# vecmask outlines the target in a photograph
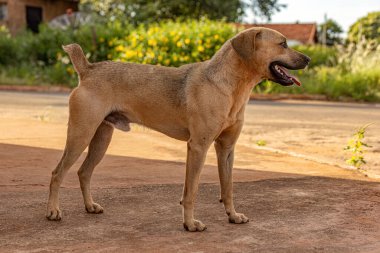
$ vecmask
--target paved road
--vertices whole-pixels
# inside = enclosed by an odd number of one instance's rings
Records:
[[[105,208],[105,214],[91,215],[84,212],[76,171],[84,157],[69,172],[63,183],[61,193],[61,207],[63,211],[63,222],[49,222],[44,217],[50,174],[61,155],[65,139],[67,115],[67,95],[0,92],[0,251],[9,252],[118,252],[122,251],[139,252],[366,252],[377,252],[380,247],[380,186],[378,180],[367,178],[357,172],[343,169],[334,164],[344,165],[342,149],[346,140],[356,127],[369,122],[375,123],[368,131],[368,143],[374,146],[368,157],[369,166],[376,166],[379,142],[379,108],[375,106],[324,103],[272,102],[255,102],[247,106],[246,125],[237,146],[234,180],[236,208],[252,219],[249,223],[242,225],[229,224],[222,206],[218,201],[219,189],[215,153],[211,151],[202,175],[195,215],[209,226],[205,233],[187,233],[182,229],[181,210],[179,205],[184,177],[185,143],[173,140],[151,130],[135,126],[129,134],[116,131],[107,155],[95,171],[92,182],[94,199]],[[267,141],[267,145],[262,148],[254,144],[259,139]]]

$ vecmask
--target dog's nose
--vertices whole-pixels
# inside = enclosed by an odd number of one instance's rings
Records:
[[[311,58],[305,55],[305,62],[308,66],[309,62],[310,64]]]

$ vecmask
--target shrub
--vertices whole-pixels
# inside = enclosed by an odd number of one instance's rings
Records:
[[[75,86],[77,82],[77,77],[66,53],[62,49],[60,45],[75,42],[81,45],[90,61],[100,61],[108,59],[123,61],[174,66],[210,59],[223,43],[238,32],[236,26],[230,24],[203,19],[199,21],[176,22],[169,21],[132,28],[116,22],[98,25],[86,25],[74,30],[70,29],[64,30],[51,29],[45,25],[40,27],[40,33],[36,35],[28,32],[23,33],[15,37],[11,37],[6,29],[0,26],[0,83],[15,84],[62,84],[70,86]],[[359,101],[380,101],[380,46],[376,47],[377,44],[362,40],[360,43],[330,48],[326,48],[317,45],[309,46],[298,46],[294,48],[312,57],[312,63],[307,71],[295,71],[302,81],[303,87],[284,87],[271,82],[265,82],[255,88],[255,92],[266,93],[298,93],[323,94],[332,99],[352,98]]]
[[[7,28],[4,26],[0,26],[0,65],[4,65],[12,63],[13,64],[17,63],[18,57],[17,47],[18,47],[16,43],[14,43]]]
[[[316,60],[317,63],[312,64],[310,69],[305,71],[301,70],[296,72],[303,84],[301,87],[284,87],[278,84],[268,81],[256,87],[253,91],[261,93],[296,93],[319,94],[325,95],[332,100],[352,99],[358,101],[380,101],[380,47],[369,41],[363,40],[359,43],[346,46],[338,46],[333,49],[328,48],[322,54],[318,54],[318,49],[323,50],[321,46],[304,47],[296,48],[312,57],[312,62]],[[327,60],[324,65],[322,59],[330,59],[326,53],[330,51],[334,55],[335,60]],[[313,54],[318,56],[313,58]]]
[[[62,45],[76,42],[80,44],[91,61],[101,61],[107,59],[113,47],[109,45],[110,41],[114,41],[118,38],[123,38],[128,34],[130,30],[128,26],[122,26],[116,22],[103,25],[87,25],[74,30],[70,29],[63,30],[50,28],[46,25],[41,25],[39,34],[32,34],[31,32],[25,31],[14,37],[10,37],[8,32],[4,28],[0,27],[0,65],[2,65],[1,76],[0,82],[18,83],[20,79],[25,79],[25,84],[39,84],[43,83],[75,85],[76,80],[76,76],[66,54],[62,49]],[[28,67],[28,71],[24,70]]]
[[[190,20],[186,22],[181,22],[167,21],[156,24],[152,24],[147,27],[141,26],[132,32],[124,39],[119,39],[114,42],[114,49],[110,57],[115,60],[119,60],[125,62],[132,62],[163,65],[168,66],[177,66],[188,63],[207,60],[211,58],[214,54],[223,44],[227,40],[234,35],[237,31],[235,26],[223,22],[211,21],[203,18],[201,21]]]
[[[318,45],[300,45],[293,47],[294,49],[303,53],[309,56],[312,60],[309,65],[309,68],[312,68],[318,66],[324,65],[331,66],[335,64],[337,59],[337,55],[338,51],[336,47],[326,47],[316,44]]]
[[[101,25],[89,25],[83,26],[73,32],[71,44],[73,42],[80,44],[84,51],[89,54],[90,61],[101,61],[109,59],[114,47],[113,48],[114,41],[119,39],[123,39],[128,35],[132,28],[131,26],[124,25],[122,26],[120,22],[111,22]]]

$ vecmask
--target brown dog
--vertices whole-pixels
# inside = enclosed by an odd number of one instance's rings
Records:
[[[114,127],[128,132],[130,123],[137,123],[156,130],[169,136],[187,142],[186,176],[182,199],[184,228],[190,231],[202,231],[207,228],[202,222],[194,219],[193,214],[195,197],[197,192],[200,173],[204,163],[206,154],[213,141],[217,153],[221,192],[221,200],[231,223],[245,223],[249,221],[245,215],[236,212],[233,204],[232,179],[232,171],[234,155],[234,147],[243,125],[245,107],[253,87],[263,79],[269,79],[284,85],[300,84],[296,78],[288,73],[286,69],[302,69],[308,65],[310,58],[287,47],[285,36],[275,31],[263,28],[251,28],[240,33],[225,43],[221,49],[208,61],[185,65],[178,68],[115,62],[88,63],[80,46],[76,44],[64,46],[64,50],[68,53],[80,79],[79,86],[71,94],[69,104],[70,111],[66,146],[61,160],[52,174],[47,212],[47,218],[51,220],[61,220],[58,192],[61,183],[68,170],[89,145],[88,154],[78,172],[86,210],[90,213],[103,213],[103,208],[93,201],[90,191],[90,180],[94,169],[104,155],[110,142]]]

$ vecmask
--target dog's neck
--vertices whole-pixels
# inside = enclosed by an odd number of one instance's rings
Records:
[[[229,112],[228,117],[232,119],[237,119],[243,117],[245,105],[249,99],[253,87],[261,81],[261,78],[255,70],[249,68],[237,54],[228,41],[223,46],[213,57],[213,58],[206,63],[205,74],[208,76],[208,80],[218,87],[220,92],[227,96],[230,100],[226,100],[225,106],[229,107]]]
[[[244,62],[237,54],[234,50],[229,42],[226,42],[222,47],[208,62],[206,68],[208,79],[220,87],[224,91],[236,92],[245,90],[246,92],[250,91],[256,85],[261,81],[261,77],[254,69],[250,69]]]

